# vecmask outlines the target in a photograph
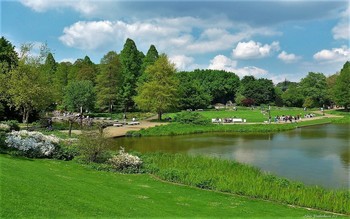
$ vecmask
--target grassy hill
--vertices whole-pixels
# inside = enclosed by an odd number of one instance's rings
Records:
[[[130,217],[163,217],[231,218],[236,217],[301,217],[319,215],[328,215],[322,212],[290,207],[265,201],[255,200],[242,197],[161,182],[148,175],[126,175],[117,173],[97,171],[88,168],[74,162],[68,162],[52,160],[35,160],[20,158],[14,158],[7,155],[0,155],[0,206],[0,218],[51,218],[55,217],[70,218],[102,217],[107,218]]]

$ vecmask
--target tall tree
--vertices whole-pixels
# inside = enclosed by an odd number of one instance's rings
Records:
[[[182,109],[193,109],[191,110],[207,108],[210,104],[210,102],[212,98],[209,93],[207,93],[205,89],[201,84],[199,80],[194,80],[188,81],[187,78],[181,78],[183,79],[182,81],[180,77],[180,82],[181,86],[179,86],[179,96],[180,96],[179,100],[180,106],[178,106]]]
[[[141,64],[142,64],[140,52],[137,49],[136,45],[134,41],[128,38],[125,43],[123,49],[120,54],[120,59],[122,67],[122,82],[121,80],[122,85],[119,91],[119,96],[121,103],[121,107],[125,113],[130,107],[133,107],[134,103],[133,98],[136,94],[136,84],[139,77],[141,73]]]
[[[148,66],[153,65],[155,61],[159,58],[159,55],[157,50],[155,46],[153,45],[151,45],[146,55],[142,60],[141,70],[141,74],[138,80],[138,83],[139,85],[147,81],[148,76],[147,75],[145,71]]]
[[[240,81],[238,76],[233,73],[220,70],[198,70],[198,69],[191,72],[181,72],[176,75],[182,75],[179,77],[187,77],[187,80],[190,81],[198,80],[207,93],[212,97],[211,102],[212,104],[219,103],[225,103],[230,100],[233,101],[240,85]],[[182,87],[182,84],[178,85]]]
[[[95,85],[97,75],[98,73],[96,66],[90,59],[88,56],[85,56],[84,59],[78,59],[74,64],[74,71],[73,75],[75,75],[75,78],[72,80],[88,80],[94,83]]]
[[[35,56],[30,53],[32,45],[23,45],[21,49],[22,55],[17,68],[9,72],[8,83],[8,90],[6,91],[9,97],[10,104],[16,108],[21,110],[23,115],[23,122],[28,122],[29,114],[34,110],[43,110],[51,104],[53,99],[53,91],[50,86],[49,81],[46,74],[43,73],[41,68],[39,64],[43,59],[42,55],[46,53],[45,51],[41,51],[39,56]],[[45,47],[40,48],[45,50]]]
[[[158,113],[158,119],[161,120],[163,113],[173,108],[177,105],[178,98],[177,97],[177,89],[179,84],[178,80],[175,76],[176,70],[174,64],[169,61],[168,57],[164,54],[162,54],[155,63],[147,68],[146,71],[149,76],[149,80],[137,88],[138,95],[134,97],[135,102],[140,109],[152,111]]]
[[[58,106],[62,107],[65,90],[65,88],[68,84],[69,80],[69,72],[70,72],[72,67],[72,63],[68,62],[62,62],[57,65],[57,69],[53,80],[53,88],[55,89],[56,97],[56,102],[60,105]]]
[[[121,73],[122,70],[120,61],[117,53],[113,51],[109,51],[101,60],[100,69],[100,73],[97,77],[96,91],[97,97],[97,106],[100,108],[108,109],[109,112],[112,112],[118,97],[118,85],[120,81]]]
[[[142,74],[150,64],[151,65],[155,63],[154,62],[159,58],[159,56],[158,52],[155,46],[153,45],[151,45],[145,57],[142,62],[141,70]]]
[[[15,52],[15,47],[9,41],[3,37],[1,37],[0,40],[0,67],[1,71],[0,74],[3,74],[15,69],[18,63],[18,55],[16,51]]]
[[[301,90],[298,86],[294,84],[290,84],[288,87],[288,88],[282,95],[283,102],[286,106],[291,107],[302,107],[304,100]]]
[[[326,103],[327,99],[327,84],[325,75],[321,73],[318,73],[310,72],[305,78],[301,79],[300,85],[301,91],[305,98],[306,104],[303,105],[306,107],[319,107]]]
[[[93,84],[91,81],[87,80],[84,80],[80,81],[75,81],[71,82],[67,85],[64,99],[64,103],[66,104],[68,110],[73,111],[78,111],[82,113],[86,110],[92,110],[94,106],[95,96]]]
[[[264,104],[268,104],[274,101],[276,96],[274,86],[272,81],[268,79],[261,78],[257,80],[252,76],[244,76],[241,82],[241,86],[240,91],[243,96],[248,99],[252,99],[256,105]]]
[[[336,83],[334,87],[334,99],[337,105],[342,106],[348,111],[350,106],[350,63],[348,60],[344,65],[339,75],[336,80]]]

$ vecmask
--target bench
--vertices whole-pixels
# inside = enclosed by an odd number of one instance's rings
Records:
[[[212,119],[212,123],[221,123],[223,121],[220,119]]]
[[[243,121],[243,119],[239,118],[232,118],[232,123],[240,122],[241,124]]]
[[[128,125],[139,125],[141,123],[139,122],[135,121],[133,122],[129,122]]]

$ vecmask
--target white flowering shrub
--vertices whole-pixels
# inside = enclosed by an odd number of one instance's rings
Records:
[[[3,131],[9,131],[10,130],[10,126],[8,124],[0,123],[0,130]]]
[[[24,156],[31,157],[52,157],[53,154],[58,147],[59,140],[60,139],[52,135],[45,135],[39,132],[31,132],[24,130],[20,131],[13,131],[7,134],[5,141],[7,147],[16,149],[21,152]]]
[[[108,163],[112,165],[113,167],[114,168],[118,170],[129,170],[129,172],[137,172],[141,166],[143,162],[142,161],[138,156],[135,156],[125,152],[124,148],[122,146],[119,151],[119,154],[114,156],[108,160]]]

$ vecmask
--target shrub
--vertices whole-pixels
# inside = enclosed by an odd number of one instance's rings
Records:
[[[19,125],[17,120],[7,120],[9,121],[5,121],[4,124],[8,125],[10,130],[13,131],[11,130],[19,131],[20,129]]]
[[[29,132],[25,130],[20,131],[13,131],[7,134],[6,137],[5,142],[8,148],[12,148],[18,150],[19,154],[27,157],[35,158],[52,157],[53,153],[58,148],[59,138],[52,135],[48,136],[43,134],[39,132]]]
[[[142,160],[137,156],[135,156],[125,152],[124,150],[125,149],[121,147],[118,154],[114,156],[108,160],[108,163],[112,165],[116,170],[126,172],[131,172],[136,173],[134,172],[139,172],[140,168],[142,164]]]
[[[0,131],[6,132],[10,131],[10,126],[6,124],[2,123],[0,123]]]
[[[79,141],[77,145],[77,150],[80,156],[80,159],[84,162],[90,163],[91,162],[102,163],[106,161],[110,156],[110,154],[108,150],[108,147],[110,139],[107,139],[97,133],[93,133],[92,132],[88,133],[84,133],[80,136],[79,137]]]
[[[68,161],[71,160],[79,154],[77,148],[72,146],[68,146],[63,144],[60,144],[58,148],[57,146],[57,150],[55,150],[52,157],[55,159]]]
[[[177,113],[174,119],[175,121],[180,123],[183,124],[188,124],[201,125],[205,125],[210,123],[210,121],[200,114],[196,112],[180,112],[182,113]]]

